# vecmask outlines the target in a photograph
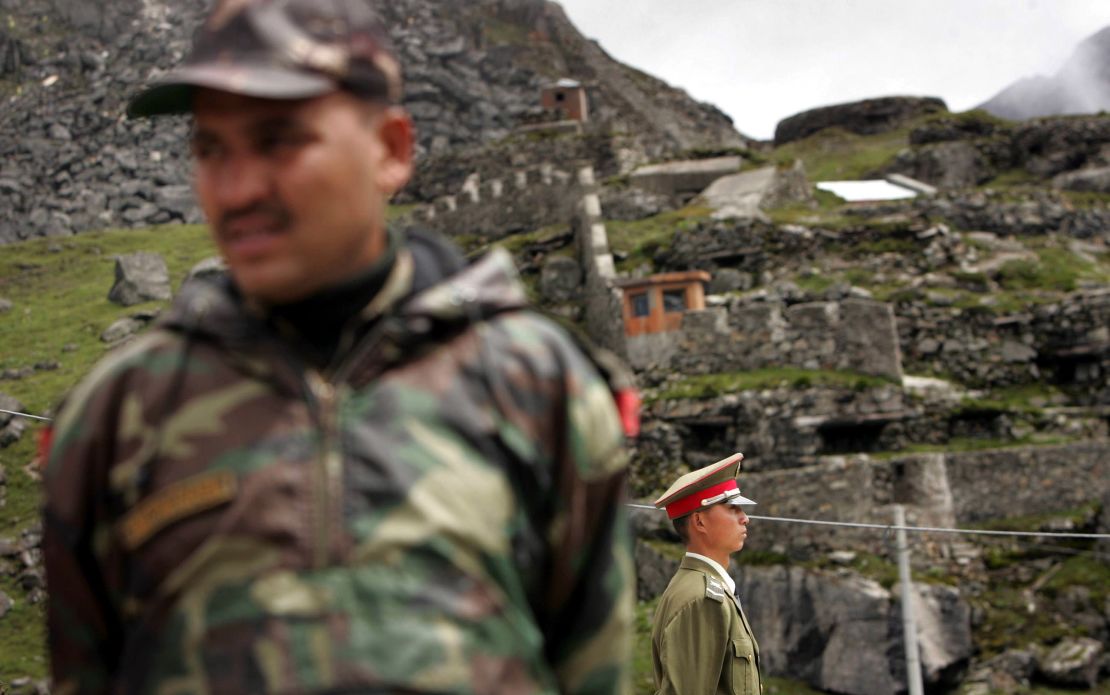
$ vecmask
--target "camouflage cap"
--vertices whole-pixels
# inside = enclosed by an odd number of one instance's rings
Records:
[[[397,103],[401,97],[401,74],[386,32],[369,0],[219,0],[195,36],[191,53],[182,65],[154,82],[131,100],[127,110],[130,117],[190,113],[194,88],[201,87],[269,99],[296,99],[309,98],[344,89],[362,98]]]
[[[741,453],[735,453],[727,458],[705,467],[682,476],[661,496],[653,503],[657,508],[666,510],[670,519],[675,519],[720,503],[732,505],[755,505],[755,502],[741,495],[736,479],[743,457]]]

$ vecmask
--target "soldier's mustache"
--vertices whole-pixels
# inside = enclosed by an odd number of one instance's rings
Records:
[[[218,227],[222,235],[233,231],[237,222],[244,219],[257,223],[259,219],[267,220],[266,227],[273,231],[281,231],[288,227],[292,220],[292,216],[284,206],[277,202],[267,201],[268,202],[255,203],[245,207],[226,212],[221,216]]]

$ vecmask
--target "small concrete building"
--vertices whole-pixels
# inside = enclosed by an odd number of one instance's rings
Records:
[[[681,328],[684,312],[705,309],[705,285],[712,278],[706,271],[689,271],[662,274],[641,278],[618,281],[618,285],[623,291],[623,315],[626,335],[630,337],[642,335],[676,331]]]
[[[565,120],[584,122],[588,121],[588,102],[585,87],[575,80],[561,79],[559,81],[544,88],[541,94],[541,102],[542,108],[548,111],[559,111]]]

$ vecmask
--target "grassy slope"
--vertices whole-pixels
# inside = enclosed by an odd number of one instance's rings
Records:
[[[62,394],[105,353],[98,335],[115,320],[141,310],[159,308],[160,302],[122,309],[106,300],[114,279],[114,255],[148,250],[164,255],[175,288],[196,262],[215,253],[203,227],[169,227],[157,229],[86,234],[67,239],[44,239],[0,247],[0,296],[11,301],[14,309],[0,316],[0,370],[23,368],[46,362],[58,362],[58,369],[37,372],[20,380],[0,381],[0,390],[20,400],[31,414],[49,413]],[[46,671],[42,605],[28,605],[25,592],[16,586],[15,578],[0,574],[0,589],[16,602],[13,610],[0,621],[0,683],[22,676],[43,677]],[[7,473],[7,493],[4,506],[0,508],[0,538],[19,539],[20,532],[38,522],[39,487],[25,469],[33,462],[38,425],[33,425],[16,445],[0,450],[0,464]]]

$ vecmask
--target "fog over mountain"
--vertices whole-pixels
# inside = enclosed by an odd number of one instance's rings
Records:
[[[1044,116],[1093,113],[1110,110],[1110,27],[1106,27],[1084,41],[1057,74],[1051,77],[1039,76],[1022,79],[1009,86],[978,107],[1000,117],[1017,120]]]

